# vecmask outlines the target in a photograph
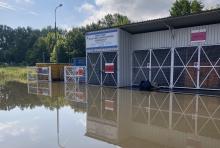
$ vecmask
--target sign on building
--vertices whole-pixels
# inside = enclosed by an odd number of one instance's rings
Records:
[[[202,29],[200,30],[192,30],[191,33],[191,42],[205,42],[206,40],[206,29]]]
[[[117,49],[118,47],[118,30],[116,29],[109,29],[111,30],[106,30],[94,32],[87,33],[86,36],[86,49],[89,50],[106,49],[110,49],[108,48],[115,49],[113,48]]]
[[[105,63],[105,73],[114,73],[114,63]]]

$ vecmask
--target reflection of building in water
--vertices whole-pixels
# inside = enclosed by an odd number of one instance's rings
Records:
[[[35,81],[33,82],[28,82],[28,93],[31,94],[38,95],[47,96],[51,96],[52,98],[52,89],[51,82],[43,82]]]
[[[27,86],[28,88],[28,94],[30,94],[42,96],[57,97],[64,97],[64,87],[63,83],[57,82],[58,83],[54,83],[43,81],[36,81],[34,82],[28,82]]]
[[[86,135],[90,137],[92,137],[106,141],[110,141],[112,143],[117,143],[118,137],[118,106],[117,108],[118,100],[118,91],[115,89],[107,88],[103,88],[96,86],[89,86],[87,90],[88,96],[90,98],[86,99],[88,100],[87,117],[87,131]]]
[[[77,110],[85,112],[86,110],[87,100],[86,87],[87,86],[78,84],[70,83],[65,83],[65,99],[68,100],[69,104],[72,106],[74,106],[74,109]]]
[[[215,97],[202,96],[196,95],[189,95],[166,93],[155,93],[143,94],[140,96],[138,96],[139,92],[134,92],[132,96],[132,126],[135,130],[131,133],[137,133],[133,136],[138,136],[142,135],[141,138],[145,139],[168,146],[173,147],[211,147],[217,147],[220,143],[220,106],[220,102],[219,98]]]
[[[108,88],[93,87],[93,88],[89,90],[88,106],[87,129],[87,135],[94,138],[99,139],[128,148],[143,147],[149,146],[152,147],[158,147],[193,148],[203,148],[207,147],[212,148],[217,148],[220,144],[220,101],[218,97],[212,97],[195,95],[166,93],[132,91],[132,92],[125,90],[112,90]],[[116,91],[116,102],[114,111],[111,112],[116,116],[115,120],[110,120],[109,115],[104,116],[102,113],[106,111],[105,106],[106,105],[105,100],[109,97],[103,96],[103,92],[108,92],[110,96],[115,93],[112,91]]]

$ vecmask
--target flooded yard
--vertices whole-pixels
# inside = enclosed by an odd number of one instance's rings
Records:
[[[185,94],[154,92],[141,92],[136,90],[105,88],[104,87],[56,83],[31,83],[27,84],[19,82],[6,82],[0,86],[0,148],[71,148],[75,147],[82,148],[87,148],[91,147],[98,148],[172,148],[219,148],[220,142],[220,97]]]

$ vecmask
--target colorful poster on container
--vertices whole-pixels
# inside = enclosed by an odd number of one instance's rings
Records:
[[[110,74],[108,73],[112,73],[113,75],[114,71],[114,63],[105,63],[105,73]]]
[[[84,69],[80,67],[79,67],[77,68],[76,69],[76,76],[79,77],[83,77],[85,72],[84,73]]]
[[[191,33],[191,42],[205,42],[206,40],[206,29],[202,29],[200,30],[192,30]]]
[[[87,51],[90,50],[105,50],[105,51],[109,49],[116,49],[117,51],[118,45],[118,29],[108,29],[110,30],[105,30],[93,32],[90,32],[86,34],[86,47]]]

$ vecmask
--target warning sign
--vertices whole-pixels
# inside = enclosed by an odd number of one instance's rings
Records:
[[[114,63],[105,63],[105,73],[114,73]]]
[[[206,40],[206,30],[204,29],[200,29],[202,30],[192,30],[191,35],[191,42],[205,42]]]
[[[84,75],[84,69],[82,68],[77,68],[76,71],[76,76],[81,77]]]

